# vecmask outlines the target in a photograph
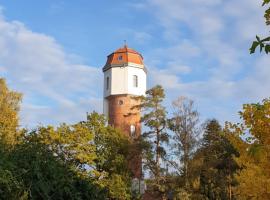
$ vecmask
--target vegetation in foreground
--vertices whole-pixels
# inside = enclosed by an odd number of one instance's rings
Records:
[[[140,199],[141,197],[131,189],[131,179],[132,175],[128,168],[128,163],[132,158],[134,152],[141,152],[143,160],[144,171],[150,176],[146,178],[147,186],[147,193],[158,199],[165,199],[170,197],[176,199],[270,199],[270,174],[269,170],[270,140],[270,100],[266,99],[259,103],[243,105],[243,109],[240,113],[241,123],[235,124],[227,122],[222,127],[216,119],[207,120],[203,125],[199,125],[198,113],[194,107],[193,101],[185,97],[180,97],[172,103],[173,112],[168,114],[162,103],[165,97],[163,88],[159,85],[147,91],[147,96],[138,97],[142,104],[138,105],[144,113],[142,120],[147,129],[138,140],[133,143],[118,130],[108,125],[104,116],[94,112],[88,115],[85,121],[70,125],[62,124],[57,127],[49,126],[40,126],[33,130],[19,129],[18,111],[22,95],[8,89],[4,79],[0,79],[0,199],[119,199]]]

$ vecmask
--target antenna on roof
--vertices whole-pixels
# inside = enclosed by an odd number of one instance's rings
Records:
[[[127,42],[128,41],[124,40],[124,47],[127,47]]]

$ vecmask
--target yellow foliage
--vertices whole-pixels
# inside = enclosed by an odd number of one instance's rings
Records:
[[[19,106],[21,99],[22,95],[19,93],[12,91],[9,90],[6,84],[5,80],[0,78],[0,136],[1,142],[5,144],[12,145],[16,144],[18,141],[19,132],[18,129],[18,124],[19,118],[18,116]]]
[[[240,154],[239,158],[235,158],[236,161],[241,168],[239,172],[236,176],[238,184],[236,188],[235,186],[234,192],[236,195],[237,199],[263,199],[270,199],[270,156],[270,133],[270,99],[266,99],[261,102],[263,103],[251,104],[245,104],[243,107],[243,111],[239,113],[243,121],[241,124],[236,124],[226,123],[226,131],[231,134],[227,134],[232,144],[236,147]]]

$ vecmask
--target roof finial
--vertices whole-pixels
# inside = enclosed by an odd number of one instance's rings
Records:
[[[124,40],[124,47],[127,48],[127,42],[128,41]]]

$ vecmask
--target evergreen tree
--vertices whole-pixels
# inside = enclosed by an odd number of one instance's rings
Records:
[[[164,90],[159,84],[146,92],[146,96],[134,97],[140,104],[135,107],[143,110],[144,114],[141,119],[144,124],[149,130],[142,134],[143,158],[145,162],[144,164],[146,168],[150,171],[154,178],[151,183],[149,183],[153,191],[157,193],[157,195],[164,195],[165,191],[165,188],[163,172],[164,170],[161,166],[161,161],[166,157],[166,151],[164,147],[164,143],[167,143],[169,139],[166,131],[166,112],[165,108],[162,104],[165,97]]]
[[[237,164],[234,160],[234,156],[238,156],[238,152],[226,137],[222,129],[217,120],[213,119],[208,121],[205,127],[202,146],[200,150],[202,152],[203,160],[201,172],[200,177],[200,187],[201,193],[209,199],[220,199],[224,200],[229,199],[235,199],[232,192],[233,188],[236,184],[235,176],[234,176],[236,172],[239,168]]]

